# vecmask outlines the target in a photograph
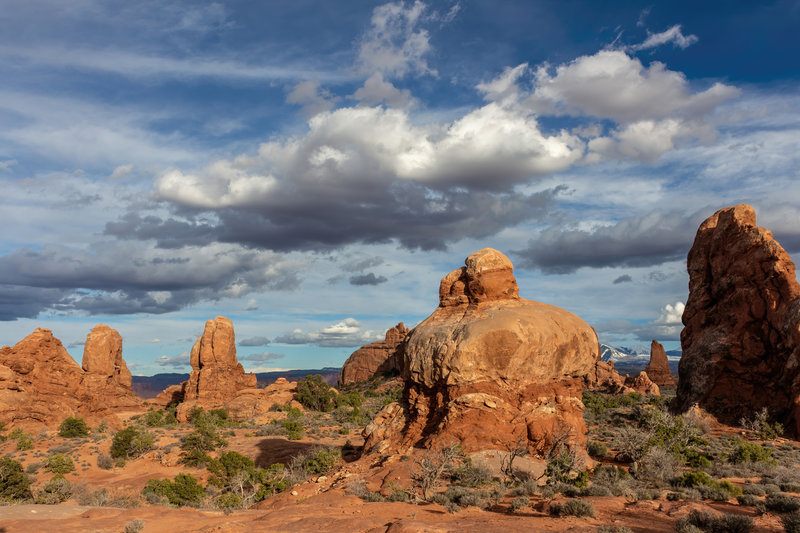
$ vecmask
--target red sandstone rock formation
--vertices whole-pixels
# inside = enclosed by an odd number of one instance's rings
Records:
[[[339,379],[339,384],[341,385],[365,381],[381,373],[400,372],[403,355],[403,342],[410,331],[401,322],[387,331],[384,340],[365,345],[353,353],[343,365]]]
[[[440,285],[440,306],[408,335],[402,373],[405,383],[405,395],[409,405],[408,420],[397,403],[388,406],[365,431],[367,450],[383,451],[395,445],[399,451],[414,446],[433,446],[458,441],[468,451],[504,448],[524,435],[534,450],[542,453],[550,443],[552,434],[565,428],[571,431],[573,444],[581,445],[585,440],[581,398],[583,378],[592,371],[599,356],[599,345],[594,330],[578,317],[560,308],[519,298],[510,260],[495,249],[485,249],[468,256],[465,266],[445,276]]]
[[[615,369],[613,361],[597,361],[593,369],[584,379],[584,385],[588,390],[599,391],[612,394],[627,394],[634,392],[651,395],[660,395],[660,390],[658,386],[651,381],[645,372],[641,372],[636,377],[632,377],[626,374],[623,378]]]
[[[177,414],[179,420],[185,421],[191,408],[197,406],[207,409],[218,408],[228,408],[234,417],[246,416],[252,409],[251,404],[257,401],[264,393],[257,389],[257,379],[254,373],[245,374],[243,367],[237,360],[233,324],[228,318],[219,316],[206,322],[203,334],[198,339],[192,348],[190,360],[192,368],[189,380],[181,385],[179,389],[173,386],[168,388],[158,396],[156,401],[180,401]],[[242,398],[237,402],[233,402],[237,397],[242,395],[250,397],[252,401],[246,401]]]
[[[786,252],[774,239],[770,231],[757,226],[755,212],[749,205],[740,205],[720,210],[701,224],[688,257],[689,295],[683,316],[684,329],[681,335],[683,353],[680,363],[676,407],[684,411],[697,403],[725,423],[733,423],[765,407],[796,433],[800,432],[800,288],[795,273],[795,266]]]
[[[655,383],[660,386],[674,386],[675,383],[669,367],[668,360],[663,346],[655,340],[651,341],[650,360],[645,370],[649,378]]]
[[[109,383],[130,391],[132,383],[132,377],[122,356],[122,336],[116,331],[103,323],[94,327],[87,337],[84,348],[82,367],[87,376],[95,376]]]
[[[140,406],[141,402],[130,390],[130,373],[127,373],[128,387],[124,387],[117,381],[122,374],[114,371],[114,365],[106,375],[107,366],[98,356],[89,363],[90,372],[85,372],[70,356],[59,340],[48,329],[38,328],[14,346],[0,348],[0,420],[23,425],[51,425],[59,423],[68,416],[80,416],[94,420],[113,415],[113,409]],[[119,353],[120,367],[127,371]]]

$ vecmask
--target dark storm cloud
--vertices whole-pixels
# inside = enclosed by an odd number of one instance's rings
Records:
[[[309,250],[330,250],[350,244],[364,243],[369,244],[397,241],[405,248],[428,250],[445,248],[447,244],[465,238],[482,238],[525,221],[542,219],[549,213],[562,186],[528,195],[509,193],[477,192],[459,188],[437,193],[416,183],[397,183],[364,203],[356,196],[326,197],[325,191],[309,192],[306,196],[255,207],[225,208],[214,212],[214,220],[198,217],[202,212],[189,213],[186,208],[181,208],[184,220],[128,213],[116,222],[107,223],[104,233],[126,240],[153,240],[159,248],[179,248],[183,246],[218,241],[278,251]],[[381,258],[371,258],[343,265],[346,271],[355,272],[380,264]]]
[[[373,273],[370,273],[351,276],[349,279],[349,283],[355,286],[374,285],[378,285],[386,282],[389,280],[384,276],[377,276]]]
[[[530,240],[527,248],[513,252],[522,258],[521,266],[541,269],[543,273],[556,274],[571,273],[581,267],[606,267],[621,266],[636,267],[656,265],[673,260],[685,258],[690,248],[700,222],[714,211],[710,210],[689,214],[673,211],[655,210],[645,215],[627,218],[613,225],[600,227],[590,231],[551,226],[546,229],[537,237]]]
[[[49,244],[40,250],[21,249],[0,257],[0,319],[11,320],[21,317],[33,317],[47,309],[59,312],[81,311],[93,314],[163,313],[177,310],[201,300],[211,300],[267,290],[288,290],[297,287],[300,282],[295,264],[286,261],[277,254],[242,249],[238,247],[214,243],[203,248],[183,248],[178,256],[139,245],[127,246],[117,243],[102,243],[94,246],[91,251],[73,249]]]
[[[612,284],[617,284],[629,282],[632,282],[632,277],[629,275],[625,274],[620,276],[614,280],[613,280]]]
[[[253,347],[254,346],[264,346],[269,345],[271,341],[267,338],[262,336],[256,336],[244,339],[243,339],[238,342],[239,346]]]

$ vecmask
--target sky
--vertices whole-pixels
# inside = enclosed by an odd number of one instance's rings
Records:
[[[251,371],[339,366],[359,346],[378,339],[398,321],[413,327],[436,309],[439,280],[474,251],[491,246],[511,257],[522,297],[557,305],[576,313],[596,329],[601,342],[622,346],[648,345],[651,338],[679,348],[680,318],[688,293],[685,259],[699,224],[719,208],[747,202],[790,254],[800,251],[800,1],[753,2],[431,1],[222,1],[4,0],[0,21],[0,344],[13,345],[37,327],[50,328],[79,362],[87,332],[102,322],[123,334],[125,359],[135,374],[189,371],[188,352],[208,319],[223,314],[234,321],[241,363]]]

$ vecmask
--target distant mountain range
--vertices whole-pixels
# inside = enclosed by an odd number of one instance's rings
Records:
[[[645,369],[650,360],[649,347],[640,346],[626,347],[616,347],[604,344],[600,344],[601,350],[601,360],[614,362],[615,368],[620,374],[629,374],[634,375]],[[666,352],[671,372],[677,376],[679,360],[682,354],[682,350],[668,350]]]
[[[132,390],[140,397],[146,399],[155,397],[169,386],[179,384],[189,379],[189,373],[164,373],[151,376],[133,376]],[[307,375],[320,374],[326,382],[332,385],[336,384],[341,368],[326,367],[321,369],[306,369],[256,373],[259,387],[263,387],[272,383],[279,378],[283,377],[290,381],[295,381]]]

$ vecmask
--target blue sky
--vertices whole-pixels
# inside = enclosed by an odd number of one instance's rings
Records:
[[[338,366],[353,350],[402,320],[412,327],[436,308],[438,280],[476,250],[490,245],[513,260],[522,296],[568,308],[595,327],[602,341],[622,345],[647,344],[652,337],[676,348],[688,283],[684,261],[698,224],[718,208],[746,201],[790,253],[800,252],[800,93],[800,2],[779,2],[501,2],[146,2],[6,0],[0,13],[0,179],[4,230],[0,236],[0,344],[13,344],[38,326],[51,328],[79,361],[84,337],[95,323],[106,323],[123,333],[125,359],[138,374],[188,370],[188,351],[208,318],[223,314],[234,321],[242,361],[249,370]]]

